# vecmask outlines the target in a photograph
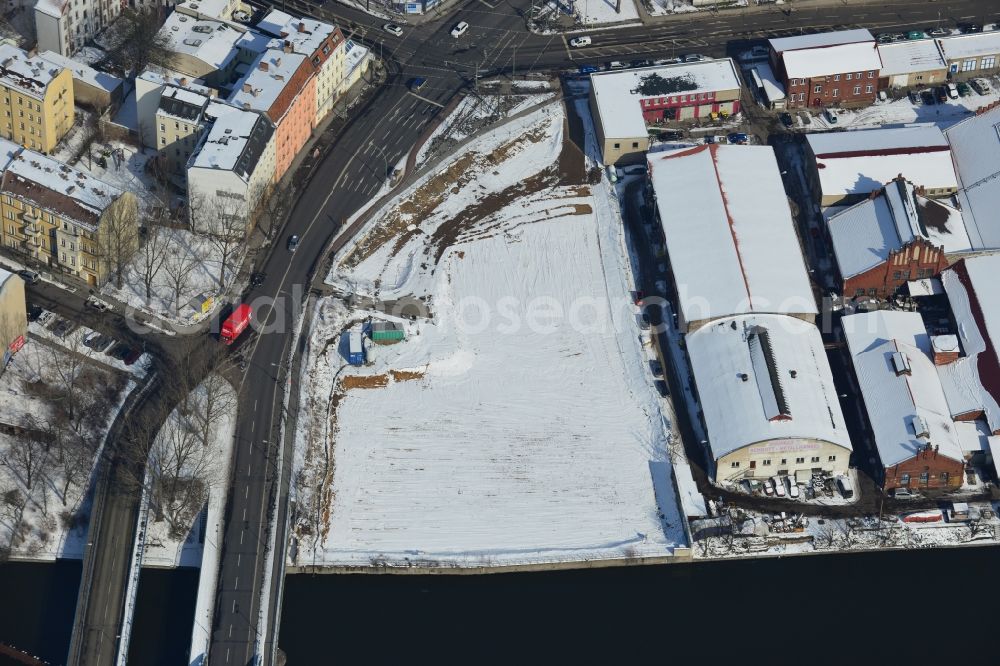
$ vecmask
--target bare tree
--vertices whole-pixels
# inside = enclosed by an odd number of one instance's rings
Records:
[[[218,253],[220,265],[218,279],[220,290],[226,286],[226,272],[229,265],[244,246],[247,233],[246,203],[240,199],[217,195],[210,197],[192,197],[190,202],[192,219],[195,223],[195,228],[206,234],[213,247]]]
[[[145,290],[145,297],[148,302],[152,296],[152,285],[157,275],[167,259],[167,239],[163,229],[157,226],[147,226],[146,238],[140,249],[138,262],[140,271],[140,277]]]
[[[196,265],[196,257],[184,247],[176,247],[167,251],[162,268],[171,292],[172,305],[175,313],[180,313],[182,297],[187,293],[190,282],[190,273]]]
[[[279,183],[270,190],[260,201],[257,212],[257,228],[269,242],[275,238],[290,213],[294,203],[293,191],[289,183]]]
[[[125,271],[138,246],[138,205],[134,194],[126,192],[118,196],[106,195],[104,209],[100,219],[97,235],[97,254],[104,267],[119,289],[123,288]]]
[[[109,46],[107,58],[108,63],[126,75],[140,72],[152,64],[170,67],[172,63],[169,36],[160,30],[162,23],[159,7],[142,9],[124,9],[115,24],[116,32],[113,41]]]

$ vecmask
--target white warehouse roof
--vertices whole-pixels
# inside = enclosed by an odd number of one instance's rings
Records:
[[[743,447],[771,440],[802,439],[829,442],[851,450],[851,445],[821,337],[815,325],[785,315],[745,315],[720,320],[686,335],[686,344],[713,454],[716,459]]]
[[[939,39],[938,41],[945,58],[950,61],[987,55],[994,55],[1000,53],[1000,32],[993,31],[974,34],[960,35]]]
[[[919,313],[883,311],[846,316],[842,321],[848,346],[882,464],[889,467],[913,458],[929,444],[939,447],[938,454],[960,461],[964,459],[958,434],[935,366],[925,351],[927,336]]]
[[[814,315],[817,311],[774,153],[770,146],[706,146],[648,155],[649,168],[677,292],[680,310],[686,322],[757,312]]]
[[[973,116],[947,129],[944,133],[950,144],[961,190],[958,195],[960,205],[973,247],[977,249],[1000,249],[1000,220],[996,214],[1000,207],[1000,108],[994,108],[980,115]]]
[[[732,59],[726,58],[703,62],[628,69],[590,74],[592,90],[598,109],[605,138],[626,138],[646,136],[647,132],[640,100],[664,95],[642,95],[639,90],[643,77],[655,74],[665,79],[678,78],[689,78],[694,85],[695,89],[678,92],[686,95],[740,89],[740,80]]]
[[[778,53],[791,50],[808,49],[863,42],[874,42],[874,36],[866,29],[853,29],[829,32],[822,32],[813,34],[771,39],[769,41],[771,48]]]
[[[869,31],[862,29],[840,31],[774,39],[769,40],[770,45],[782,60],[787,78],[808,78],[841,72],[865,72],[881,69],[881,63],[874,39]]]
[[[892,76],[903,75],[947,68],[947,64],[940,52],[937,40],[927,39],[919,39],[878,45],[878,50],[882,65],[881,76]]]
[[[958,179],[946,139],[936,125],[898,128],[812,134],[806,136],[815,158],[822,196],[843,196],[868,195],[901,174],[916,185],[928,188],[958,188]]]

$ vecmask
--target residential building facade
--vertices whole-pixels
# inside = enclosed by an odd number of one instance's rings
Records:
[[[276,159],[274,126],[264,114],[256,111],[236,110],[217,119],[205,136],[187,167],[188,194],[191,205],[192,223],[197,230],[218,231],[213,225],[221,226],[223,232],[232,232],[232,226],[218,224],[225,221],[223,217],[240,220],[247,230],[254,225],[254,215],[273,183]]]
[[[879,89],[899,89],[940,84],[947,79],[949,67],[942,54],[937,40],[921,39],[878,45],[878,52],[882,65],[879,84]]]
[[[948,71],[953,79],[960,80],[981,76],[988,76],[1000,72],[1000,35],[996,32],[985,32],[977,34],[957,35],[937,40],[942,54],[948,66]]]
[[[23,346],[27,328],[26,303],[25,298],[24,281],[17,275],[0,268],[0,350],[2,350],[2,364],[0,364],[0,375],[12,355]]]
[[[858,107],[872,104],[877,96],[881,65],[874,37],[866,30],[843,31],[774,39],[769,40],[771,67],[786,89],[786,108]]]
[[[230,103],[245,110],[256,110],[264,112],[275,125],[275,143],[276,159],[274,180],[280,179],[310,137],[315,123],[316,105],[316,75],[312,64],[304,55],[269,49],[258,57],[254,67],[238,82],[230,99]]]
[[[95,69],[87,65],[52,51],[38,53],[38,57],[46,61],[55,67],[61,67],[70,70],[73,82],[74,104],[85,106],[100,112],[106,109],[116,109],[121,105],[124,85],[122,79]]]
[[[161,94],[155,118],[156,136],[156,143],[165,172],[172,175],[183,174],[188,160],[195,149],[206,124],[205,111],[210,98],[199,93],[173,86],[166,86]]]
[[[0,233],[4,247],[45,265],[75,276],[91,285],[101,285],[106,281],[117,258],[123,259],[138,248],[137,218],[138,214],[137,199],[133,193],[125,192],[41,154],[22,149],[9,163],[0,182],[0,215],[2,222]]]
[[[0,47],[0,135],[25,147],[49,154],[72,126],[74,117],[74,105],[73,82],[69,70],[54,65],[38,57],[29,57],[25,51],[3,43]]]
[[[38,0],[34,9],[38,51],[52,51],[64,56],[71,56],[87,42],[108,26],[120,15],[122,7],[128,6],[119,0]]]

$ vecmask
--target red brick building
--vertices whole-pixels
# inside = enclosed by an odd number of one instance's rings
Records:
[[[874,38],[868,30],[858,29],[769,40],[771,68],[786,90],[786,108],[825,107],[829,106],[852,107],[866,106],[874,102],[877,94],[881,63]]]
[[[883,489],[888,490],[902,487],[916,490],[955,489],[961,486],[964,480],[965,460],[957,460],[942,454],[933,444],[927,444],[923,449],[917,452],[915,456],[890,467],[884,468]]]
[[[940,201],[924,197],[921,190],[901,177],[897,177],[867,199],[832,216],[828,222],[828,229],[842,285],[842,294],[849,298],[888,298],[909,281],[936,277],[952,263],[949,252],[959,254],[969,250],[969,240],[960,211]]]

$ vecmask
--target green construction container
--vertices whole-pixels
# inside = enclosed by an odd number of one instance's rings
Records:
[[[371,327],[370,336],[373,342],[384,343],[382,344],[397,342],[405,339],[405,332],[397,325],[391,322],[375,322]]]

